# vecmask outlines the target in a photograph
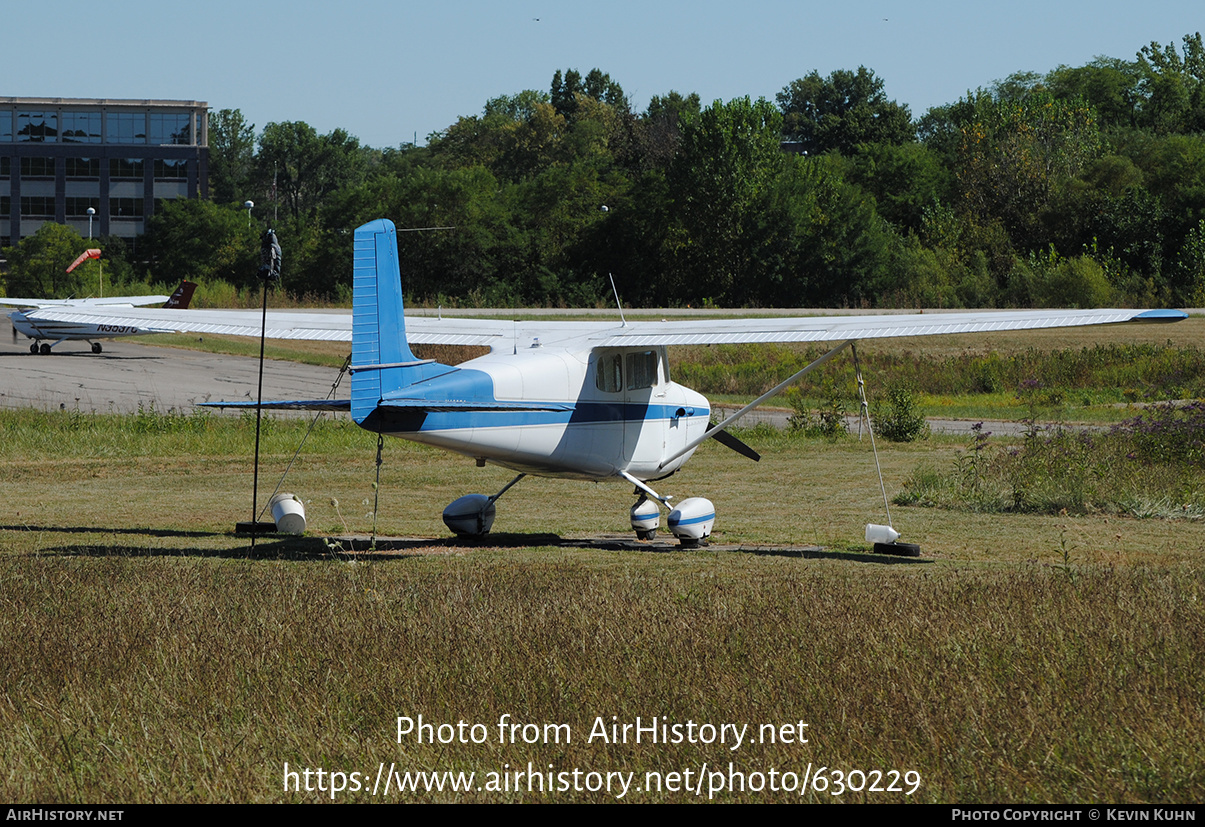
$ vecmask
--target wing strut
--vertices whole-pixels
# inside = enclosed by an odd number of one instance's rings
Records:
[[[692,450],[708,438],[718,437],[741,418],[784,390],[808,372],[824,364],[845,349],[853,344],[854,340],[847,340],[834,348],[721,422],[716,426],[690,442],[671,456],[663,460],[659,467],[663,468],[668,464]]]

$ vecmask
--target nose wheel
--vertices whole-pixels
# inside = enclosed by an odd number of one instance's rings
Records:
[[[102,351],[102,346],[100,342],[95,342],[91,344],[91,350],[93,354],[100,354]]]

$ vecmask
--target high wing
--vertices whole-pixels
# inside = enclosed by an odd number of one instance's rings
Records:
[[[734,319],[694,318],[670,321],[516,321],[474,318],[405,317],[407,338],[413,344],[477,345],[503,350],[537,347],[640,347],[740,343],[816,342],[1084,326],[1132,322],[1172,322],[1187,317],[1177,310],[1099,309],[1095,310],[995,310],[973,312]],[[31,317],[49,321],[136,326],[148,331],[260,336],[262,318],[261,310],[190,310],[186,313],[159,309],[127,309],[105,306],[54,306],[30,312]],[[322,313],[273,310],[267,314],[266,338],[351,342],[352,316],[346,310]]]
[[[1172,322],[1187,318],[1185,313],[1174,310],[1147,310],[1100,309],[1096,310],[1018,310],[900,315],[877,315],[688,321],[632,322],[618,329],[613,327],[594,344],[598,347],[632,347],[742,343],[815,342],[937,335],[1083,326],[1131,322]]]

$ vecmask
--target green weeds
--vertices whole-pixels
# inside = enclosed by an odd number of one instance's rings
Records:
[[[937,505],[983,511],[1033,512],[1050,514],[1103,512],[1139,516],[1159,516],[1198,519],[1205,510],[1205,405],[1196,402],[1185,406],[1165,405],[1149,408],[1145,413],[1101,432],[1074,431],[1060,426],[1041,426],[1032,420],[1021,442],[990,445],[980,423],[969,445],[957,455],[945,473],[926,467],[915,472],[896,499],[897,504]]]

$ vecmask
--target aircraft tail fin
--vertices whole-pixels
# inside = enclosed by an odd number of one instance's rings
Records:
[[[396,231],[394,224],[387,219],[378,219],[356,229],[354,237],[352,353],[352,416],[360,424],[373,413],[384,396],[421,381],[457,369],[430,361],[415,358],[406,339]]]
[[[166,309],[187,309],[190,303],[197,286],[194,282],[183,280],[180,285],[167,300],[163,306]]]

